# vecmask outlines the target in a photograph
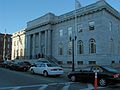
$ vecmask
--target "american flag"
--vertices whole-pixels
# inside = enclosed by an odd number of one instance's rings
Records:
[[[75,0],[75,9],[79,9],[81,6],[80,2],[77,0]]]

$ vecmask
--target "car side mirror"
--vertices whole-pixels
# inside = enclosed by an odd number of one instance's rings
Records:
[[[31,67],[38,67],[35,65],[31,65]]]

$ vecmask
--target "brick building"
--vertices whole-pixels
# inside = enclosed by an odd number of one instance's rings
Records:
[[[4,48],[4,39],[5,41],[5,58],[10,60],[11,59],[11,55],[12,45],[12,40],[11,36],[13,35],[9,34],[5,34],[7,35],[0,33],[0,60],[3,60],[3,56]]]

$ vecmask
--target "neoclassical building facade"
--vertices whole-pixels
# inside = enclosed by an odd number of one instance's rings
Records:
[[[33,59],[38,58],[45,56],[51,56],[59,61],[59,63],[70,64],[72,63],[72,40],[74,40],[74,42],[75,64],[79,65],[80,64],[95,64],[93,63],[99,64],[103,64],[120,63],[120,13],[113,8],[106,2],[103,0],[97,2],[87,6],[79,8],[79,9],[64,14],[59,16],[57,16],[52,13],[48,13],[34,20],[30,21],[27,23],[27,27],[25,31],[26,32],[25,37],[25,57],[29,59]]]
[[[12,57],[11,55],[12,59],[11,57],[12,60],[17,59],[25,59],[25,29],[23,29],[15,33],[13,33],[12,38]]]

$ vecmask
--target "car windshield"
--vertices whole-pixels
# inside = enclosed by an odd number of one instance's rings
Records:
[[[109,71],[113,72],[117,72],[117,70],[113,68],[109,67],[104,67],[106,66],[102,67]]]
[[[47,64],[48,67],[56,67],[58,65],[52,64]]]
[[[91,67],[86,67],[81,70],[87,71],[90,71]]]

